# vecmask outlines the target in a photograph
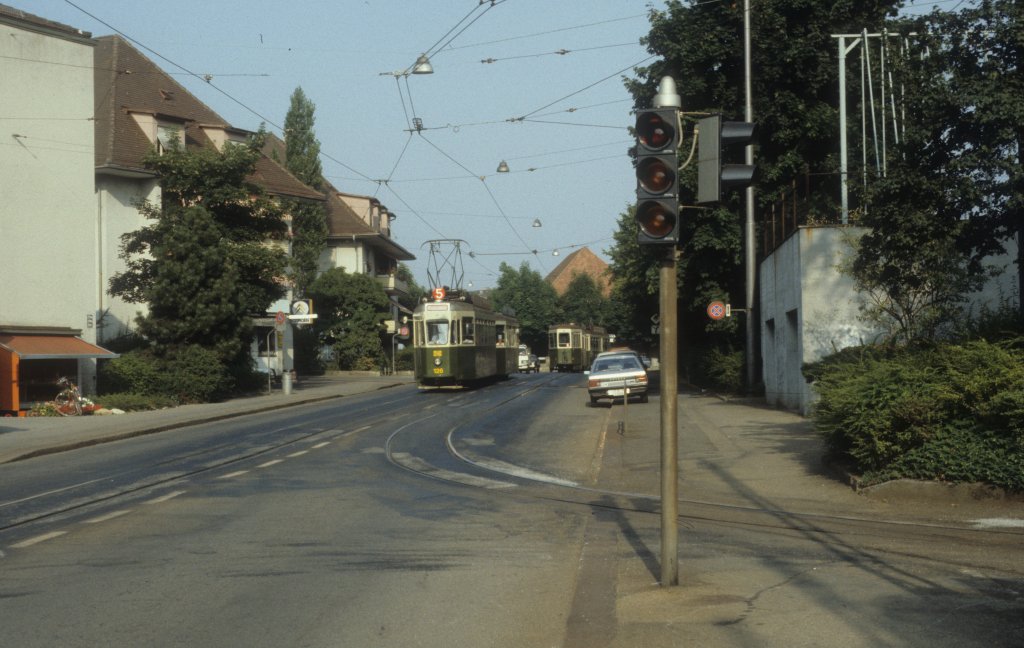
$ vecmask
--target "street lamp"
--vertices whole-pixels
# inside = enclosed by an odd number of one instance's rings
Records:
[[[509,173],[510,169],[506,161],[502,160],[499,164],[497,168],[497,173]]]
[[[543,227],[542,226],[542,224],[539,218],[535,218],[532,224],[532,227],[537,228]]]
[[[419,56],[414,64],[412,71],[412,74],[422,75],[423,74],[433,74],[433,68],[426,54],[424,53]]]

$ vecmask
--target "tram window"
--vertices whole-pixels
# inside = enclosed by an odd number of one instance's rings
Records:
[[[571,341],[570,332],[558,332],[558,347],[565,348],[570,347]]]
[[[439,344],[443,345],[448,343],[449,325],[448,320],[433,320],[427,322],[428,339],[430,344]]]
[[[505,337],[505,325],[496,325],[496,346],[504,347],[506,342]]]
[[[463,318],[462,323],[462,342],[465,343],[472,344],[474,340],[474,320],[471,318]]]

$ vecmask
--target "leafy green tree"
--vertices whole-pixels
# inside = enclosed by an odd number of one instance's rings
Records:
[[[390,317],[390,302],[382,286],[372,277],[360,274],[350,274],[343,268],[334,268],[321,274],[309,287],[308,294],[315,302],[318,315],[315,328],[320,345],[331,348],[336,368],[350,370],[367,370],[379,368],[384,360],[382,337],[384,333],[384,321]]]
[[[565,319],[588,326],[606,326],[610,305],[591,275],[577,273],[573,277],[559,301]]]
[[[531,270],[527,262],[523,262],[518,270],[503,262],[499,267],[500,276],[492,295],[495,307],[499,310],[513,312],[520,323],[520,339],[536,352],[547,349],[547,332],[550,325],[558,323],[562,316],[558,304],[557,294],[552,286],[544,280],[538,272]]]
[[[762,207],[776,200],[795,177],[807,173],[831,175],[833,182],[818,184],[814,204],[828,214],[834,212],[839,180],[834,152],[839,129],[835,93],[838,84],[832,35],[878,26],[902,4],[899,0],[881,0],[828,2],[767,0],[757,3],[752,26],[752,98],[760,135],[755,157],[760,173],[756,194]],[[651,30],[643,41],[659,61],[637,69],[637,77],[626,82],[637,109],[649,107],[662,75],[676,78],[684,111],[722,112],[726,119],[741,120],[744,114],[743,3],[667,1],[664,9],[650,11]],[[689,165],[680,175],[682,250],[679,262],[679,322],[682,351],[742,346],[736,321],[711,322],[704,313],[708,302],[717,299],[738,302],[744,293],[743,242],[741,231],[742,195],[738,192],[712,208],[695,208],[696,165]],[[625,247],[612,252],[616,301],[621,300],[620,315],[633,320],[630,325],[642,333],[642,322],[657,310],[657,281],[661,250],[638,249],[633,218],[621,219],[615,245]],[[694,130],[685,126],[684,152],[689,146]]]
[[[873,180],[867,195],[871,203],[862,223],[872,229],[862,238],[850,270],[860,290],[872,299],[865,310],[866,318],[888,331],[888,339],[901,344],[915,339],[931,339],[953,328],[971,291],[979,289],[991,274],[984,264],[985,257],[1003,250],[1003,241],[1023,227],[1024,178],[1019,155],[1024,141],[1024,110],[1019,99],[1024,91],[1024,33],[1024,10],[1018,2],[988,0],[957,13],[937,11],[905,28],[917,32],[917,48],[929,55],[895,59],[895,81],[904,88],[905,120],[886,174]]]
[[[320,144],[315,135],[315,106],[298,86],[291,96],[290,107],[285,119],[285,166],[299,180],[318,190],[322,189],[324,181],[320,159]],[[303,296],[317,274],[319,259],[324,247],[328,233],[326,208],[324,203],[292,200],[285,207],[292,216],[292,246],[291,275],[296,295]]]
[[[137,319],[138,332],[147,340],[158,365],[171,375],[188,364],[181,361],[214,353],[221,365],[207,367],[211,376],[217,376],[215,388],[203,392],[209,397],[222,395],[226,389],[246,385],[253,368],[247,349],[252,329],[251,315],[265,313],[270,303],[284,293],[278,279],[282,276],[286,258],[282,249],[265,243],[283,236],[285,227],[278,208],[262,189],[248,180],[259,156],[260,137],[245,145],[227,145],[224,150],[188,149],[174,142],[163,154],[151,153],[145,157],[145,165],[161,176],[162,204],[141,202],[138,209],[151,223],[136,231],[123,234],[121,255],[127,268],[110,279],[109,292],[132,303],[147,303],[149,312]],[[165,386],[183,382],[176,376],[164,381]],[[183,391],[175,387],[175,396],[182,397]]]

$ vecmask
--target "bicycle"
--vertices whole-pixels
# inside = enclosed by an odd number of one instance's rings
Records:
[[[81,394],[78,387],[71,380],[66,377],[62,377],[58,379],[57,384],[63,388],[55,398],[53,402],[57,413],[63,416],[76,416],[82,414]]]

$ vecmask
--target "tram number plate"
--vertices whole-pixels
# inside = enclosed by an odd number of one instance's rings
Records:
[[[439,367],[433,369],[433,372],[435,375],[440,374],[444,374],[444,369]]]

